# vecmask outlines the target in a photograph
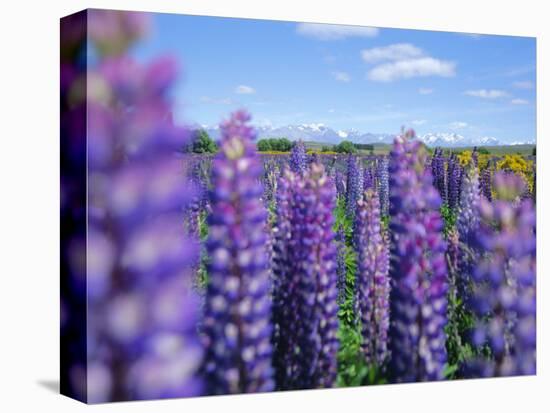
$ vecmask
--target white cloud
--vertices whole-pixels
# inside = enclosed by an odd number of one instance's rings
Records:
[[[462,129],[468,126],[468,123],[460,121],[453,121],[455,122],[451,122],[449,126],[453,129]]]
[[[533,82],[529,81],[516,81],[518,82],[514,82],[513,85],[515,88],[522,89],[533,89],[534,87],[534,86]]]
[[[415,120],[411,121],[411,124],[417,126],[419,126],[425,124],[427,121],[423,119],[421,120]]]
[[[437,76],[450,77],[455,75],[455,63],[434,58],[426,54],[421,48],[409,43],[395,43],[387,46],[361,50],[361,56],[364,62],[368,64],[377,64],[367,74],[367,78],[374,81],[385,82],[390,82],[399,79],[406,79],[416,77]],[[428,94],[432,92],[432,89],[420,89],[419,93]]]
[[[504,97],[508,96],[508,93],[502,90],[490,89],[491,90],[485,89],[481,89],[477,90],[468,90],[464,92],[465,95],[482,98],[485,99],[495,99]]]
[[[433,89],[429,88],[419,88],[418,91],[419,94],[424,95],[428,95],[433,93]]]
[[[455,75],[455,63],[441,60],[430,57],[421,57],[423,58],[400,60],[395,62],[380,64],[369,71],[367,75],[369,80],[383,82],[389,82],[400,79],[407,79],[415,77],[423,77],[432,76],[451,77]]]
[[[337,81],[344,82],[346,83],[351,81],[351,76],[346,72],[337,71],[332,73],[333,76]]]
[[[350,37],[373,37],[377,36],[379,32],[379,28],[359,26],[340,25],[311,23],[299,23],[296,28],[296,32],[301,35],[325,41],[338,40],[344,39]]]
[[[335,113],[336,110],[333,108],[331,108],[327,110],[329,111],[327,112],[331,113]]]
[[[529,101],[525,99],[515,98],[517,99],[512,99],[510,103],[516,105],[525,105],[529,104]]]
[[[208,96],[202,96],[200,99],[201,102],[206,103],[215,104],[230,105],[234,103],[232,99],[228,98],[215,98]]]
[[[408,43],[400,43],[382,47],[377,47],[369,49],[365,49],[361,51],[361,58],[367,63],[376,63],[384,61],[393,61],[409,59],[424,56],[424,52],[420,48]]]
[[[249,86],[245,85],[240,85],[235,88],[235,93],[240,94],[253,94],[256,92],[255,89]]]

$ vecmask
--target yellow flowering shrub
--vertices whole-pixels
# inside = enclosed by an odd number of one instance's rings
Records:
[[[472,158],[472,151],[470,150],[465,150],[460,153],[457,156],[461,166],[465,167],[465,166],[469,164]],[[487,154],[482,154],[478,153],[478,167],[480,171],[486,168],[491,155]]]
[[[505,155],[497,164],[497,170],[511,171],[523,177],[526,181],[531,191],[533,187],[533,162],[527,159],[520,155],[515,154]]]
[[[478,168],[480,171],[486,168],[491,157],[491,155],[487,154],[479,154],[478,157]]]
[[[457,156],[461,166],[463,166],[463,167],[469,164],[472,158],[472,151],[468,150],[465,150],[460,153]]]
[[[271,151],[262,151],[258,153],[261,155],[287,155],[291,152],[278,151],[274,151],[270,150]]]

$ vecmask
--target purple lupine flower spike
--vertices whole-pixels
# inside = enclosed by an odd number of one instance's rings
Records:
[[[200,239],[199,226],[200,213],[205,209],[206,205],[205,199],[207,196],[208,189],[205,183],[201,178],[199,170],[201,162],[195,161],[192,166],[191,171],[191,180],[190,184],[194,187],[194,195],[185,212],[184,223],[188,233],[197,239]],[[194,162],[190,158],[185,161]]]
[[[389,185],[388,162],[388,157],[383,157],[378,160],[376,167],[376,171],[375,176],[377,183],[377,188],[380,199],[380,205],[381,215],[386,216],[389,210]]]
[[[369,166],[364,168],[364,172],[363,185],[364,191],[365,191],[374,187],[374,175],[371,167]]]
[[[434,151],[431,162],[431,166],[433,179],[433,183],[435,187],[438,191],[444,204],[447,202],[447,178],[445,172],[445,160],[442,148],[436,148]]]
[[[391,254],[390,276],[392,281],[392,287],[390,295],[390,332],[389,349],[391,355],[389,369],[391,380],[395,382],[404,382],[441,380],[447,358],[445,346],[445,333],[447,301],[446,296],[448,287],[446,262],[444,257],[446,246],[441,233],[443,225],[439,210],[442,202],[437,190],[433,186],[430,170],[424,168],[426,161],[426,153],[418,140],[413,140],[414,132],[410,131],[402,136],[396,138],[390,156],[390,208]]]
[[[338,300],[338,304],[341,305],[344,303],[346,296],[346,278],[347,271],[345,259],[346,259],[346,243],[344,230],[340,227],[336,235],[337,251],[337,260],[336,264],[337,268],[337,280]]]
[[[472,152],[471,158],[473,163],[474,167],[478,168],[479,166],[479,154],[477,146],[475,146]]]
[[[381,232],[380,207],[378,194],[371,189],[366,191],[363,199],[359,200],[354,225],[354,246],[357,256],[356,286],[358,294],[358,305],[360,316],[363,340],[362,348],[367,364],[372,365],[382,366],[387,356],[387,347],[389,323],[389,294],[390,288],[388,272],[389,264],[388,245]]]
[[[363,174],[357,158],[350,154],[347,160],[346,192],[346,213],[352,218],[354,217],[357,204],[357,201],[361,198],[363,191]]]
[[[535,211],[531,199],[519,200],[525,185],[524,180],[513,174],[499,172],[495,175],[494,182],[496,198],[492,203],[484,198],[481,201],[481,223],[476,239],[479,249],[484,251],[483,257],[478,261],[472,274],[474,282],[471,306],[478,318],[476,328],[472,336],[472,343],[476,346],[488,346],[491,352],[491,359],[479,357],[469,361],[465,366],[466,376],[485,377],[519,375],[531,375],[536,373],[536,260]]]
[[[338,197],[345,197],[346,195],[346,179],[340,170],[336,170],[335,175],[335,183]]]
[[[272,312],[273,328],[272,340],[273,344],[273,363],[275,371],[276,389],[283,390],[297,388],[297,371],[298,367],[296,357],[297,340],[296,333],[297,312],[298,304],[297,275],[293,271],[294,262],[290,245],[292,233],[293,205],[293,188],[296,175],[286,170],[284,174],[279,180],[277,192],[277,204],[276,224],[274,231],[273,255],[272,259],[273,267],[273,308]]]
[[[262,161],[263,169],[261,180],[264,188],[264,192],[262,196],[266,209],[273,207],[275,202],[275,197],[277,185],[278,171],[278,167],[276,163],[271,159],[267,158],[263,158],[263,163]]]
[[[336,249],[332,227],[334,219],[332,212],[335,206],[335,186],[329,180],[322,165],[314,163],[303,177],[287,170],[280,183],[278,226],[276,245],[276,290],[274,294],[274,318],[277,322],[274,336],[277,385],[278,389],[295,389],[333,387],[337,371],[336,359],[338,344],[337,337],[338,321],[336,257]]]
[[[480,220],[480,210],[481,194],[480,190],[478,170],[472,162],[465,170],[462,182],[461,196],[458,211],[457,228],[460,252],[456,261],[456,266],[458,270],[456,284],[458,293],[464,303],[468,298],[471,281],[471,277],[473,265],[478,261],[481,253],[475,246],[475,239]]]
[[[457,156],[453,153],[449,158],[447,168],[447,201],[449,208],[453,209],[453,210],[457,208],[460,197],[460,188],[462,176],[462,169],[459,163]]]
[[[470,233],[476,230],[479,224],[479,213],[481,195],[480,190],[479,175],[476,167],[473,165],[466,169],[462,183],[461,195],[459,205],[457,226],[461,240],[467,240]]]
[[[266,211],[260,199],[263,191],[260,179],[262,169],[254,142],[254,130],[246,124],[250,118],[246,112],[238,111],[232,115],[230,120],[221,125],[222,135],[220,150],[213,163],[212,174],[213,189],[211,193],[212,211],[208,220],[210,226],[207,248],[210,259],[208,266],[209,282],[207,286],[204,325],[206,355],[205,368],[209,394],[243,393],[269,391],[273,389],[273,383],[271,362],[270,283],[265,229],[266,223]]]
[[[294,144],[291,150],[290,159],[290,166],[291,170],[295,173],[304,174],[307,168],[307,158],[306,149],[303,141],[298,139]]]
[[[492,175],[491,171],[490,164],[488,164],[481,174],[480,180],[481,192],[484,197],[489,201],[492,201]]]

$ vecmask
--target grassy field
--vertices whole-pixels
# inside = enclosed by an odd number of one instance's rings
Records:
[[[483,148],[487,149],[491,155],[501,156],[508,154],[516,154],[524,156],[533,155],[533,150],[537,145],[510,145],[508,146],[483,146]],[[391,145],[385,144],[374,144],[374,149],[373,154],[378,155],[383,155],[388,154],[391,148]],[[305,142],[306,148],[309,150],[313,150],[320,151],[324,146],[333,148],[332,147],[336,145],[317,142]],[[458,147],[454,148],[444,148],[456,153],[459,153],[465,150],[473,150],[473,147]],[[359,154],[369,154],[371,151],[360,150]]]
[[[529,155],[533,155],[533,150],[537,145],[509,145],[507,146],[483,146],[493,155],[504,155],[508,154]],[[461,152],[465,150],[472,150],[474,147],[467,147],[465,148],[452,148],[452,152]]]
[[[305,143],[306,149],[311,150],[321,151],[322,147],[328,147],[332,148],[336,145],[325,143],[307,141],[303,143]],[[373,154],[377,155],[382,154],[380,155],[388,154],[392,145],[384,144],[373,144],[374,147]],[[359,154],[370,154],[370,151],[363,150],[359,150]]]

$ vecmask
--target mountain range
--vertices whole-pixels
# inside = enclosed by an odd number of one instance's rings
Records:
[[[305,124],[289,125],[280,127],[264,126],[256,127],[258,139],[280,137],[285,137],[292,141],[299,140],[316,142],[328,144],[337,144],[345,139],[360,144],[391,144],[395,138],[395,134],[381,133],[361,132],[355,129],[343,130],[335,130],[321,123],[313,123],[311,124]],[[417,137],[431,147],[455,147],[478,146],[516,145],[525,144],[534,144],[534,141],[518,141],[511,143],[504,143],[493,137],[484,137],[476,139],[468,138],[457,133],[451,133],[440,132],[436,133],[426,133]],[[212,127],[202,126],[214,140],[218,140],[220,136],[220,131],[218,126]]]

